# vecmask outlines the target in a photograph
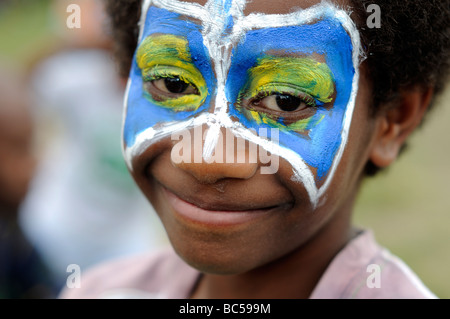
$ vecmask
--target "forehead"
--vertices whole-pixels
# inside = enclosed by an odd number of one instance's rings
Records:
[[[321,62],[323,54],[347,53],[355,59],[357,52],[342,43],[353,42],[356,38],[353,33],[357,33],[350,18],[345,11],[330,2],[289,0],[277,2],[277,6],[269,6],[266,0],[247,1],[243,0],[210,0],[206,1],[146,0],[143,7],[143,13],[141,19],[140,42],[152,34],[172,34],[186,38],[188,42],[189,50],[200,59],[193,63],[198,66],[205,63],[197,61],[210,59],[217,76],[225,81],[226,74],[229,70],[231,61],[236,60],[236,50],[252,54],[302,54],[319,56]],[[217,63],[222,65],[217,69]],[[288,10],[287,14],[280,13]]]
[[[200,32],[206,42],[219,43],[230,49],[238,44],[249,31],[263,29],[290,27],[314,24],[322,20],[333,20],[332,25],[319,32],[323,34],[313,34],[318,38],[333,37],[333,29],[345,29],[347,33],[353,33],[349,29],[353,23],[344,10],[329,1],[325,2],[313,0],[305,1],[292,0],[278,1],[277,6],[269,5],[270,1],[262,0],[249,1],[243,0],[193,0],[189,1],[171,0],[145,0],[143,6],[143,12],[141,19],[140,41],[151,34],[168,33],[186,37],[193,32]],[[303,36],[301,28],[295,31],[282,35],[286,40]],[[152,6],[160,7],[157,14],[152,14]],[[210,46],[209,51],[216,50]],[[303,34],[306,38],[312,36]]]
[[[305,9],[321,2],[321,0],[277,0],[274,6],[274,0],[252,0],[248,2],[244,11],[244,14],[247,15],[251,13],[281,14],[286,14],[291,12],[297,9]],[[196,3],[202,5],[204,5],[209,1],[205,0],[185,0],[185,2]],[[331,1],[340,6],[348,5],[347,1],[343,0],[336,1]]]

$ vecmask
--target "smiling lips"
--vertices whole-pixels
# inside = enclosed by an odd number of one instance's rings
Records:
[[[203,224],[213,226],[230,226],[242,224],[249,222],[255,219],[261,218],[272,212],[281,208],[281,206],[272,206],[264,208],[254,209],[248,209],[244,210],[236,209],[234,205],[228,206],[229,210],[216,210],[220,207],[207,206],[206,208],[202,208],[196,205],[182,199],[170,191],[163,187],[163,192],[176,215],[180,216],[184,220],[192,222],[196,224]]]

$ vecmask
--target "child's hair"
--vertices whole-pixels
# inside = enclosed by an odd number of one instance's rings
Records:
[[[398,98],[400,90],[415,86],[428,87],[434,88],[435,97],[443,90],[446,84],[450,61],[450,0],[350,0],[352,4],[352,16],[360,31],[366,58],[365,62],[372,86],[372,109],[374,115],[380,110],[381,106]],[[106,9],[111,19],[111,34],[115,41],[115,53],[119,66],[119,71],[122,76],[127,76],[137,42],[139,30],[138,23],[140,16],[141,0],[106,0]],[[366,22],[372,12],[366,8],[371,4],[377,4],[381,9],[381,28],[369,28]],[[380,169],[369,162],[365,170],[366,175],[373,175]]]

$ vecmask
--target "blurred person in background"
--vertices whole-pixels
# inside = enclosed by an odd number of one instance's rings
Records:
[[[158,220],[147,213],[150,206],[135,185],[128,173],[122,155],[120,146],[122,105],[125,82],[118,77],[110,53],[110,41],[103,31],[105,22],[100,1],[87,0],[69,1],[53,1],[56,17],[55,24],[63,41],[61,48],[35,65],[30,75],[30,79],[35,95],[35,116],[40,127],[38,140],[40,156],[39,166],[29,194],[21,210],[21,223],[31,241],[36,245],[50,267],[58,283],[63,286],[69,274],[67,267],[72,264],[79,265],[82,271],[91,265],[116,256],[154,249],[165,242]],[[71,3],[77,3],[81,9],[81,28],[70,29],[65,25],[69,14],[66,10]]]
[[[32,148],[33,123],[31,114],[27,87],[23,77],[14,69],[0,65],[0,299],[30,298],[53,298],[58,289],[52,281],[48,270],[37,252],[24,235],[17,219],[20,206],[28,191],[29,183],[32,178],[35,166],[35,159]]]

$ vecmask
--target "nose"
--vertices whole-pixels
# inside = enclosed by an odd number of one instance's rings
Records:
[[[210,157],[205,157],[203,152],[205,144],[206,131],[205,127],[196,127],[187,134],[183,134],[183,139],[173,146],[172,151],[171,158],[173,165],[187,172],[193,176],[201,183],[212,184],[222,179],[230,178],[239,179],[248,179],[255,175],[259,166],[257,158],[257,146],[241,138],[236,137],[229,129],[222,128],[218,133],[219,135],[213,151]]]

